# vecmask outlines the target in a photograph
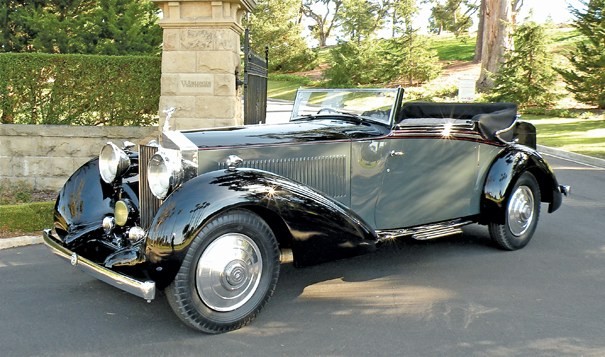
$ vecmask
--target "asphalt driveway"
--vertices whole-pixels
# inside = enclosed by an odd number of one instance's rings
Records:
[[[170,309],[163,295],[150,304],[87,276],[53,255],[42,245],[0,250],[0,343],[2,356],[130,356],[135,355],[174,356],[271,356],[275,355],[298,356],[332,355],[349,356],[605,356],[605,170],[547,156],[561,182],[573,186],[572,196],[566,199],[561,210],[549,216],[544,205],[540,223],[532,241],[526,248],[515,252],[500,251],[489,241],[485,227],[470,226],[463,235],[425,242],[401,240],[368,255],[302,269],[283,264],[276,295],[251,325],[235,332],[214,336],[200,334],[184,327]]]

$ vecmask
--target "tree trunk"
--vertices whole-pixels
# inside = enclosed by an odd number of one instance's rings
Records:
[[[482,51],[483,41],[484,19],[486,0],[481,0],[480,5],[479,22],[476,41],[474,60],[472,61],[475,63],[481,63]]]
[[[512,20],[512,9],[511,0],[485,0],[485,7],[482,45],[481,62],[481,73],[477,83],[477,88],[482,91],[492,88],[494,84],[492,77],[499,69],[504,57],[504,53],[513,47],[511,35]]]

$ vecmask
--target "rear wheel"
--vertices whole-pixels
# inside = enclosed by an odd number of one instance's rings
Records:
[[[279,251],[277,242],[273,233],[267,224],[256,214],[243,210],[237,210],[224,213],[211,220],[201,231],[194,240],[174,280],[166,289],[166,294],[169,304],[182,321],[191,327],[207,333],[219,333],[241,328],[253,320],[273,294],[279,276]]]
[[[519,178],[515,184],[507,200],[504,224],[494,223],[489,223],[489,231],[492,238],[500,248],[507,250],[516,250],[522,248],[529,243],[537,226],[540,210],[540,205],[541,199],[539,186],[534,176],[530,172],[525,172]]]

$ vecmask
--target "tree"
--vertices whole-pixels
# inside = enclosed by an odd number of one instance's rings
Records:
[[[483,32],[485,24],[486,2],[488,0],[479,0],[478,8],[479,10],[479,22],[476,40],[474,63],[480,63],[482,59],[483,41]],[[513,13],[512,18],[512,25],[516,25],[516,18],[524,3],[524,0],[511,0],[512,9]]]
[[[22,1],[3,1],[0,7],[0,28],[2,35],[0,39],[0,51],[5,52],[24,52],[30,50],[30,43],[35,34],[29,27],[27,19],[28,15],[39,11],[43,8],[45,1],[41,0],[34,1],[32,0],[24,0]]]
[[[247,25],[251,31],[251,48],[258,53],[264,53],[265,46],[269,46],[270,59],[269,63],[272,70],[283,71],[295,71],[305,69],[313,66],[316,56],[308,47],[302,35],[300,25],[297,20],[300,13],[300,0],[257,0],[257,6],[247,21]]]
[[[407,33],[413,30],[412,26],[414,17],[418,12],[418,8],[416,0],[393,0],[391,5],[392,29],[392,37],[396,37],[397,34],[402,34]]]
[[[364,0],[343,0],[342,9],[339,18],[339,24],[345,34],[347,34],[350,40],[360,44],[362,40],[367,38],[375,32],[376,28],[376,21],[378,10],[377,4]]]
[[[472,15],[476,13],[479,7],[476,2],[476,0],[444,0],[430,0],[433,5],[431,12],[431,17],[429,18],[430,28],[435,33],[440,34],[444,30],[452,32],[458,35],[467,31],[472,25]]]
[[[572,68],[558,70],[563,77],[568,89],[575,97],[580,102],[596,106],[600,109],[605,109],[605,0],[584,0],[580,2],[586,10],[570,9],[575,18],[573,26],[587,39],[578,43],[576,48],[567,56]]]
[[[330,66],[325,73],[325,77],[330,80],[330,84],[338,86],[350,86],[388,83],[396,80],[407,85],[415,85],[426,82],[437,77],[441,69],[436,53],[428,48],[427,40],[419,38],[414,31],[397,38],[377,41],[369,39],[363,40],[359,43],[353,41],[342,43],[330,50],[331,57]]]
[[[95,53],[111,55],[126,54],[141,54],[159,52],[162,36],[161,28],[157,24],[157,6],[151,2],[146,0],[99,0],[99,7],[95,16],[98,20],[100,30],[96,46]]]
[[[504,53],[513,48],[513,42],[510,35],[512,30],[513,12],[511,0],[485,0],[485,5],[483,19],[482,43],[481,66],[481,72],[477,84],[478,89],[485,90],[493,87],[493,81],[492,76],[496,74],[504,58]]]
[[[435,50],[430,49],[430,40],[424,36],[419,35],[412,30],[407,32],[401,37],[386,41],[382,55],[384,59],[384,72],[391,75],[388,81],[397,79],[405,85],[413,86],[425,83],[438,77],[441,69],[437,54]]]
[[[327,47],[327,41],[330,36],[335,24],[335,19],[337,19],[342,5],[342,0],[303,0],[301,6],[301,12],[315,23],[310,26],[311,33],[319,42],[319,47]],[[319,11],[316,6],[318,3],[323,4],[323,11]]]
[[[517,16],[521,9],[524,3],[524,0],[512,0],[511,4],[512,6],[513,15],[512,16],[513,20],[513,24],[516,24],[517,22]]]
[[[479,63],[481,62],[483,43],[483,33],[485,21],[486,4],[486,0],[480,0],[479,11],[479,21],[477,33],[475,49],[475,53],[473,61],[475,63]]]
[[[544,27],[532,22],[528,22],[518,27],[515,31],[513,37],[515,45],[515,49],[506,53],[504,62],[494,78],[495,85],[489,99],[495,101],[504,101],[515,102],[525,107],[531,106],[550,107],[558,98],[555,88],[557,78],[552,66],[552,55],[547,49],[547,43]]]
[[[0,6],[0,24],[3,30],[0,40],[0,50],[4,52],[34,52],[57,53],[102,54],[158,54],[162,39],[161,30],[157,23],[158,19],[156,6],[147,0],[24,0],[20,1],[4,1]]]

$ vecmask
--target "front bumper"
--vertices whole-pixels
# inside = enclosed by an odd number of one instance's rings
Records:
[[[560,208],[562,204],[563,198],[569,196],[571,192],[571,186],[565,185],[557,185],[553,190],[552,202],[549,206],[548,213],[553,213],[554,212]]]
[[[43,239],[45,244],[57,255],[69,261],[74,266],[82,270],[96,278],[117,288],[142,298],[149,302],[155,298],[156,284],[152,281],[140,281],[133,278],[114,271],[97,264],[77,254],[62,246],[57,239],[53,237],[51,231],[48,229],[43,231]]]

